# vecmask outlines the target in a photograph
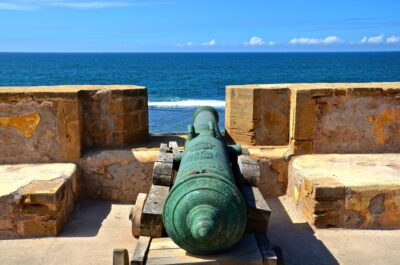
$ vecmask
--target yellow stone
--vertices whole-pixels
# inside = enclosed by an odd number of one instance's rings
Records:
[[[37,112],[33,112],[31,113],[19,115],[15,115],[10,117],[0,117],[0,125],[6,128],[13,127],[19,130],[26,138],[30,138],[35,130],[40,121],[40,117]]]
[[[377,115],[371,116],[368,119],[369,122],[373,122],[374,124],[374,131],[375,141],[380,144],[386,143],[385,142],[385,127],[391,122],[396,121],[400,121],[400,107],[398,108],[390,108]]]

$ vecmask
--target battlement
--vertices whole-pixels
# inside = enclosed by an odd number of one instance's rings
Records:
[[[400,208],[398,189],[387,189],[388,180],[400,174],[397,166],[400,155],[400,83],[286,84],[226,86],[225,137],[234,142],[244,145],[258,162],[261,169],[260,189],[265,197],[275,197],[285,195],[287,191],[301,212],[305,214],[309,222],[322,227],[341,226],[362,228],[379,227],[400,227],[400,220],[396,214]],[[3,169],[0,173],[0,181],[10,181],[7,171],[13,170],[13,179],[25,179],[29,182],[20,181],[7,191],[4,184],[0,198],[0,236],[11,236],[54,235],[58,233],[79,198],[78,193],[70,191],[70,183],[83,190],[82,194],[92,198],[126,202],[133,202],[138,193],[147,191],[151,184],[151,174],[160,142],[178,141],[182,145],[185,137],[174,135],[149,137],[147,91],[144,86],[82,86],[0,87],[0,163]],[[372,156],[368,163],[358,164],[359,157],[340,156],[346,154],[375,154],[393,153],[390,157],[392,166],[384,183],[368,174],[368,185],[364,185],[360,177],[353,172],[364,166],[363,170],[372,170],[380,174],[386,156]],[[41,192],[40,188],[35,192],[34,187],[48,187],[50,179],[64,178],[62,185],[54,182],[56,188],[46,189],[46,198],[58,198],[52,205],[41,202],[32,206],[27,198]],[[302,154],[337,154],[341,159],[326,158],[328,162],[316,163],[314,167],[321,166],[310,175],[306,163],[314,158],[301,159]],[[329,175],[336,160],[341,165],[351,165],[346,173],[356,178],[351,183]],[[328,191],[340,186],[347,192],[326,200],[311,196],[322,187]],[[19,165],[42,163],[37,177],[31,175],[28,170],[20,170]],[[71,166],[67,162],[75,163],[76,169],[72,173],[64,174],[63,168]],[[372,210],[379,199],[380,213]],[[340,211],[333,211],[331,205],[340,205]],[[66,195],[70,199],[66,204],[63,199]],[[314,157],[323,161],[326,157]],[[24,165],[28,168],[34,165]]]

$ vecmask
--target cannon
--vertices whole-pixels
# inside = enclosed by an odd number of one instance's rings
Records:
[[[177,142],[161,143],[160,149],[154,163],[152,178],[152,185],[148,194],[140,193],[130,214],[132,225],[132,235],[139,238],[129,264],[159,264],[165,265],[182,263],[187,264],[202,262],[206,264],[244,264],[248,262],[252,264],[276,264],[277,257],[266,235],[269,219],[271,212],[258,187],[260,177],[260,168],[258,162],[250,156],[248,150],[238,145],[228,145],[218,127],[218,112],[212,107],[204,106],[197,109],[193,116],[193,123],[188,126],[188,134],[184,144],[184,150],[180,151]],[[125,265],[129,263],[126,249],[114,249],[113,265]]]
[[[194,254],[208,254],[222,251],[233,246],[242,236],[245,230],[247,218],[247,207],[242,195],[237,186],[230,163],[229,157],[242,154],[240,145],[232,146],[227,145],[218,127],[218,113],[214,108],[206,106],[197,109],[193,117],[193,124],[189,126],[189,133],[185,145],[184,152],[174,154],[173,160],[179,163],[179,169],[173,186],[165,202],[163,212],[163,220],[166,231],[173,241],[182,248]]]

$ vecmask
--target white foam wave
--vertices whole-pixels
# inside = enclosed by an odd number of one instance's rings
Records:
[[[184,100],[182,101],[175,101],[167,102],[169,101],[161,102],[150,102],[147,104],[151,107],[169,107],[169,108],[173,107],[178,108],[189,107],[210,106],[217,108],[224,108],[225,106],[225,101],[219,100]]]

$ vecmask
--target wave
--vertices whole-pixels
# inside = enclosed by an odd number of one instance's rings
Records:
[[[156,107],[177,108],[194,107],[205,106],[211,106],[217,108],[224,108],[225,106],[225,101],[219,100],[183,100],[181,101],[174,101],[154,102],[148,102],[149,107]]]

